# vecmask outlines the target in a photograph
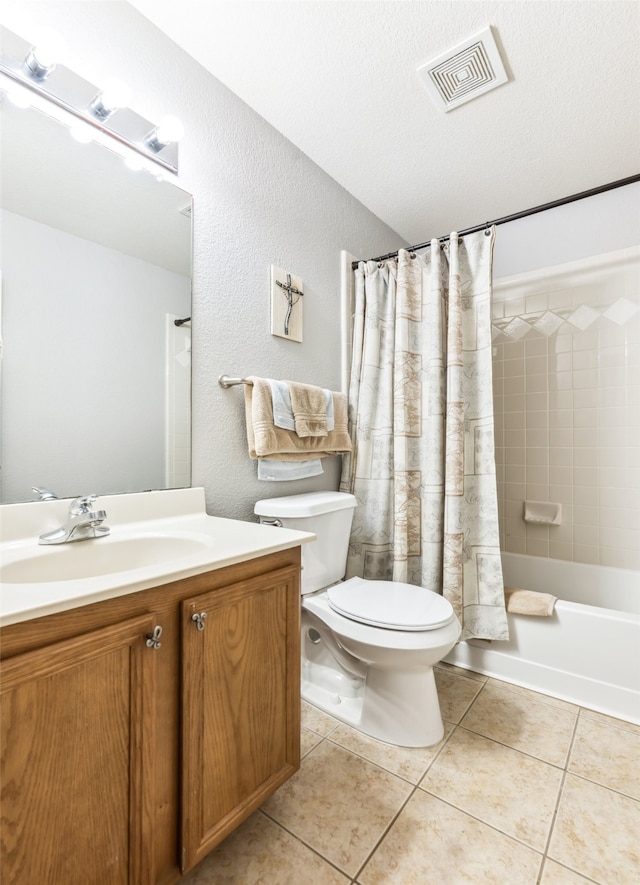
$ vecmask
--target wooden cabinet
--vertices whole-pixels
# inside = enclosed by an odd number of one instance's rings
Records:
[[[60,882],[66,885],[175,883],[299,768],[300,550],[295,548],[181,581],[5,628],[1,631],[2,775],[0,802],[2,819],[0,873],[3,885]],[[148,647],[146,639],[158,625],[162,627],[159,648]]]
[[[190,869],[299,767],[299,599],[296,595],[298,570],[291,567],[182,601],[183,694],[182,737],[183,758],[182,771],[182,869]]]
[[[154,628],[153,618],[143,616],[11,658],[3,664],[1,692],[2,714],[2,880],[7,883],[63,882],[67,885],[148,882],[151,845],[149,801],[154,695],[153,668],[140,637]]]

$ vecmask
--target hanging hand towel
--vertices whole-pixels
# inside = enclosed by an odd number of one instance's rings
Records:
[[[289,381],[289,389],[295,424],[295,431],[299,438],[316,437],[326,437],[328,432],[326,401],[324,390],[318,387]]]
[[[249,455],[252,459],[267,458],[283,461],[305,461],[351,451],[351,442],[347,428],[347,397],[340,393],[333,393],[334,423],[334,431],[328,431],[325,437],[300,437],[294,432],[275,427],[270,383],[267,379],[251,377],[252,385],[245,385],[245,408],[247,423],[247,436]]]
[[[322,462],[319,458],[306,461],[280,461],[261,457],[258,461],[257,479],[264,481],[289,481],[307,478],[323,474]]]
[[[271,390],[273,408],[274,424],[276,427],[288,430],[295,431],[295,423],[289,387],[289,382],[272,379],[268,379]]]
[[[290,382],[268,379],[271,389],[275,427],[295,431],[296,427],[291,400]],[[333,397],[331,391],[327,389],[321,389],[325,399],[326,417],[326,431],[332,431],[335,427]]]

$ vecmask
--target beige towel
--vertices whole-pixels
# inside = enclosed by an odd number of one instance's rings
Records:
[[[263,378],[251,377],[252,385],[245,385],[245,407],[249,456],[253,459],[262,458],[286,461],[304,461],[351,451],[351,442],[347,428],[347,397],[340,393],[333,393],[335,425],[333,431],[329,431],[325,437],[313,437],[299,438],[295,432],[275,427],[273,420],[273,406],[269,381]]]
[[[288,382],[295,425],[295,431],[298,437],[302,438],[313,437],[326,437],[328,433],[326,401],[323,389],[319,387],[293,382]]]
[[[558,599],[550,594],[505,586],[504,590],[505,592],[506,608],[508,612],[534,616],[549,616],[553,615],[554,607]]]

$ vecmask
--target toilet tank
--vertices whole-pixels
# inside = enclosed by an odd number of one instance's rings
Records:
[[[316,533],[316,542],[304,545],[302,549],[302,562],[303,568],[301,582],[303,595],[331,585],[341,580],[345,574],[350,531],[356,502],[355,496],[345,493],[324,491],[261,500],[256,503],[254,513],[260,517],[260,522],[265,523],[271,520],[279,520],[285,528]]]

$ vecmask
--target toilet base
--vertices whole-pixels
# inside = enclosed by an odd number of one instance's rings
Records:
[[[303,662],[302,683],[302,695],[303,699],[340,721],[373,738],[393,745],[416,748],[432,746],[442,739],[444,730],[432,667],[401,672],[378,669],[370,666],[360,691],[350,691],[346,697],[342,690],[341,673],[334,668],[308,661]]]

